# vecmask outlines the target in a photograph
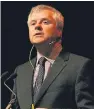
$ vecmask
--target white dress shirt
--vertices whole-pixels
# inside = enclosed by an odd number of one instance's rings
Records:
[[[51,68],[55,60],[50,59],[42,55],[38,52],[37,53],[37,60],[34,73],[34,79],[33,83],[34,81],[33,85],[34,87],[36,79],[38,75],[39,67],[38,61],[41,57],[45,57],[47,61],[45,63],[45,68],[44,81],[45,79],[46,78],[48,73],[50,69],[50,66]]]

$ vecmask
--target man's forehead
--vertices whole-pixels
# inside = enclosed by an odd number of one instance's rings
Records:
[[[54,11],[50,9],[45,9],[47,8],[43,9],[39,9],[31,11],[31,13],[40,13],[44,11],[47,11],[55,13],[54,12]]]
[[[36,11],[31,14],[31,19],[36,18],[36,17],[38,18],[41,17],[39,18],[44,17],[46,18],[53,17],[53,13],[54,15],[53,11],[49,10],[42,10],[40,11]]]

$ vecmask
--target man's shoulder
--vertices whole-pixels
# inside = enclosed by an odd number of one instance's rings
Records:
[[[34,62],[36,58],[31,59],[30,61],[27,61],[22,64],[21,64],[16,67],[16,69],[15,69],[16,71],[25,71],[29,69],[33,69],[34,64],[36,63]],[[31,64],[33,64],[31,65]],[[33,65],[33,66],[32,65]]]
[[[69,61],[78,65],[83,65],[90,62],[93,62],[93,60],[89,58],[78,54],[70,53],[69,60]]]
[[[78,65],[83,64],[89,61],[91,61],[91,59],[87,57],[74,53],[68,52],[63,51],[65,52],[61,52],[61,55],[60,55],[62,58],[63,59],[67,57],[68,63],[73,64],[74,64]],[[64,57],[64,55],[65,55],[65,56]]]
[[[80,61],[91,60],[91,59],[82,55],[75,53],[64,51],[63,50],[60,54],[60,55],[62,58],[66,58],[66,57],[70,60],[76,60]]]
[[[25,62],[17,66],[18,67],[25,67],[29,65],[31,63],[28,61]]]
[[[89,58],[78,54],[70,53],[70,58],[74,59],[75,60],[83,61],[92,60]]]

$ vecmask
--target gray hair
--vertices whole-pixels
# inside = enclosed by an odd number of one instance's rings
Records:
[[[62,31],[64,26],[64,17],[59,11],[52,7],[47,5],[38,5],[34,7],[33,7],[30,12],[28,16],[28,21],[27,22],[29,25],[30,19],[30,18],[33,12],[38,12],[44,9],[46,10],[50,10],[54,12],[54,17],[56,21],[57,27],[59,29]]]

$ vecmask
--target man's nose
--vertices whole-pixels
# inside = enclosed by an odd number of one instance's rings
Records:
[[[42,28],[41,24],[37,24],[35,27],[35,30],[42,30]]]

